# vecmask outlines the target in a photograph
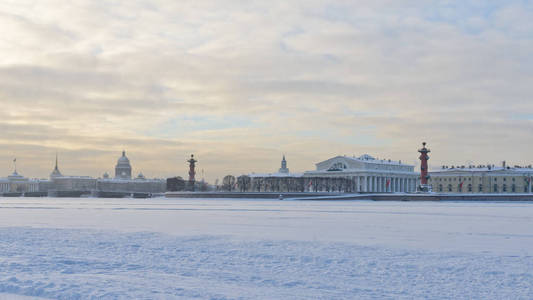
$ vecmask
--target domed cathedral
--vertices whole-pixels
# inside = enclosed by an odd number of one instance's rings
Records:
[[[117,164],[115,168],[115,178],[118,179],[131,179],[132,177],[132,168],[129,160],[126,156],[126,154],[124,150],[121,157],[118,160]]]

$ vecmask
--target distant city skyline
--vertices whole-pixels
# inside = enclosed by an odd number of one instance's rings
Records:
[[[11,174],[15,157],[19,173],[29,177],[47,178],[53,170],[57,151],[61,172],[66,175],[102,176],[105,172],[112,174],[118,157],[126,149],[136,176],[140,171],[147,177],[187,176],[187,159],[195,153],[199,180],[203,168],[206,180],[213,182],[227,174],[237,175],[253,172],[276,172],[285,153],[291,173],[314,169],[314,163],[338,155],[359,156],[366,153],[379,158],[397,160],[418,166],[418,149],[424,140],[431,149],[430,166],[499,163],[532,165],[533,131],[533,2],[513,0],[502,3],[487,1],[219,1],[74,1],[20,1],[0,2],[0,134],[0,178]]]

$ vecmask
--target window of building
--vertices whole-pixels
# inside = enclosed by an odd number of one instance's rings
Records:
[[[472,192],[473,191],[472,186],[472,184],[469,184],[468,187],[468,192]]]
[[[496,184],[494,184],[493,188],[493,192],[498,192],[498,185]]]
[[[483,185],[481,184],[479,184],[478,188],[478,192],[483,192]]]
[[[462,187],[460,183],[457,188],[458,192],[462,192]]]
[[[441,184],[439,184],[439,190],[438,188],[439,192],[443,192],[443,185]]]
[[[524,193],[528,193],[528,186],[526,186],[528,185],[524,186]]]
[[[511,189],[511,190],[514,194],[516,191],[516,185],[514,184],[512,184]]]
[[[448,192],[452,192],[452,186],[450,183],[448,186]]]
[[[513,176],[512,181],[515,182],[515,178]]]
[[[507,186],[508,185],[504,184],[503,183],[502,192],[507,192]]]
[[[506,177],[504,177],[503,179],[504,183],[506,181]]]

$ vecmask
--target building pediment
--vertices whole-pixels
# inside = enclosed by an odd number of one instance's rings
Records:
[[[363,167],[355,161],[344,156],[339,156],[320,162],[316,164],[316,171],[324,171],[337,172],[346,170],[351,169],[357,169]]]

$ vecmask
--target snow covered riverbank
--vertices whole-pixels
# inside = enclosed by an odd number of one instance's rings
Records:
[[[384,299],[440,298],[449,299],[528,299],[533,298],[533,203],[467,203],[313,202],[179,199],[125,200],[85,199],[0,199],[0,293],[67,299],[86,298],[141,298],[272,299],[345,298]]]

